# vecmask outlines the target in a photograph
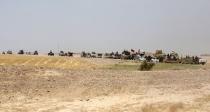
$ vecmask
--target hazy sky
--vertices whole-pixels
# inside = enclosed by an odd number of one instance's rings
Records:
[[[36,50],[47,51],[51,49],[57,51],[59,48],[63,50],[81,51],[85,50],[92,51],[113,51],[133,48],[137,49],[139,48],[148,51],[154,51],[157,49],[162,49],[167,52],[173,50],[182,53],[200,54],[201,53],[210,53],[210,0],[0,0],[0,50],[8,50],[6,49],[17,50],[21,49],[30,50]]]

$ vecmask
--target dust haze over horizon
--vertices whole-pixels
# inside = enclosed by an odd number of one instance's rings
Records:
[[[43,52],[46,52],[50,50],[69,50],[77,52],[82,51],[88,51],[107,52],[133,48],[136,49],[141,49],[147,51],[154,51],[157,49],[162,49],[166,52],[175,51],[185,54],[197,54],[210,53],[210,0],[44,0],[0,0],[0,50],[17,50],[21,49],[28,50],[39,50]]]

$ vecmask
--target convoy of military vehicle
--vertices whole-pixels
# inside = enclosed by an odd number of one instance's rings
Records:
[[[179,54],[173,51],[172,52],[167,54],[165,53],[161,50],[156,50],[156,52],[155,53],[151,53],[141,52],[139,49],[136,53],[136,51],[132,49],[130,50],[124,50],[122,53],[116,52],[107,53],[85,52],[84,51],[80,53],[80,56],[83,58],[99,58],[116,59],[130,60],[145,61],[155,63],[173,63],[190,64],[200,64],[205,65],[207,62],[208,61],[197,56],[190,56],[180,57]],[[38,51],[30,52],[24,52],[24,50],[19,50],[19,52],[17,52],[17,54],[22,55],[39,55]],[[71,52],[67,52],[61,51],[56,55],[60,56],[73,57],[75,53]],[[3,51],[2,54],[12,54],[14,53],[10,50],[6,51]],[[46,55],[51,56],[55,56],[55,54],[51,49],[50,52]]]

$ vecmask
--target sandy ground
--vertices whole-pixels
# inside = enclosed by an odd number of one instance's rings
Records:
[[[41,67],[15,66],[2,66],[0,68],[0,112],[210,112],[210,70],[201,70],[157,71],[148,72],[132,71],[97,70],[74,70],[48,69]]]

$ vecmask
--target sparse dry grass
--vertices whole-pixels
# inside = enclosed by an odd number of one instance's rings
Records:
[[[96,68],[97,66],[96,64],[90,63],[87,61],[81,58],[63,57],[57,57],[39,56],[35,56],[17,55],[0,55],[0,65],[9,66],[11,65],[20,66],[20,65],[27,66],[45,67],[50,68],[68,69],[89,69]]]
[[[124,60],[120,60],[100,59],[94,59],[78,58],[66,57],[62,57],[54,56],[56,57],[42,56],[35,56],[17,55],[0,55],[0,65],[8,66],[13,65],[18,66],[22,65],[24,66],[28,66],[45,67],[50,68],[69,69],[95,69],[99,68],[103,69],[120,70],[137,71],[139,68],[141,63],[140,62]],[[204,65],[200,65],[180,64],[174,64],[162,63],[158,63],[160,64],[156,64],[153,69],[154,71],[163,70],[177,70],[196,69],[208,69],[210,68],[210,64],[209,63],[203,66]]]
[[[210,65],[209,64],[203,65],[197,65],[185,64],[181,64],[177,63],[179,64],[173,63],[175,64],[165,63],[158,63],[157,65],[156,63],[152,70],[154,71],[167,70],[185,70],[190,69],[188,70],[203,69],[210,69]],[[134,71],[138,70],[140,66],[140,61],[139,63],[133,62],[122,62],[124,63],[111,64],[107,66],[106,65],[106,69],[117,70],[125,70]]]

